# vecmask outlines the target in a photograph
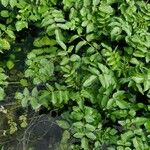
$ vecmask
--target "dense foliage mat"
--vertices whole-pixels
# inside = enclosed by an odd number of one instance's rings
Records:
[[[64,143],[59,148],[65,150],[70,149],[77,150],[81,149],[90,150],[106,149],[111,150],[150,150],[150,6],[149,1],[139,0],[0,0],[0,99],[3,103],[11,100],[6,99],[10,96],[13,103],[19,104],[25,109],[32,107],[37,112],[45,108],[49,111],[55,109],[61,114],[63,119],[56,122],[65,130],[62,139]],[[17,129],[17,123],[9,121],[10,128],[9,133],[6,129],[4,134],[13,134]],[[76,138],[76,142],[67,145],[67,141],[72,137]],[[22,119],[22,127],[26,126],[25,115]],[[1,108],[1,112],[6,114],[5,108]]]

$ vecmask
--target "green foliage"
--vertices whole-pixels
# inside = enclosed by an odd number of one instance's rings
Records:
[[[5,75],[4,70],[5,69],[0,68],[0,101],[4,100],[5,94],[4,88],[6,87],[8,83],[7,84],[6,78],[7,80],[7,75]]]
[[[16,103],[20,103],[24,108],[31,106],[36,112],[45,107],[49,110],[55,108],[60,109],[62,113],[62,120],[58,120],[57,124],[65,130],[60,145],[61,149],[76,149],[95,150],[107,148],[109,150],[128,150],[132,149],[143,150],[150,150],[150,112],[150,51],[150,5],[148,1],[122,0],[50,0],[0,0],[0,92],[0,101],[4,100],[6,91],[8,92],[7,84],[11,84],[12,72],[18,70],[22,73],[16,76],[20,79],[16,79],[20,88],[14,91],[13,95],[13,99]],[[68,142],[71,136],[80,142],[68,146],[65,142]],[[27,126],[26,117],[21,117],[20,121],[23,128]],[[16,131],[16,125],[13,121],[9,123],[12,128],[11,134]],[[21,70],[18,66],[22,66]]]

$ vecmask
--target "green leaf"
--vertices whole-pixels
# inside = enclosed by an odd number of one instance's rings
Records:
[[[29,99],[25,97],[22,99],[21,98],[21,103],[22,107],[27,107],[28,105],[28,103]]]
[[[80,132],[76,133],[73,135],[75,138],[80,138],[80,139],[84,137],[84,133]]]
[[[70,59],[72,62],[79,61],[80,61],[80,56],[75,54],[73,54],[70,58]]]
[[[136,51],[132,54],[136,57],[142,57],[140,58],[145,57],[145,54],[143,52],[139,51]]]
[[[89,150],[89,143],[87,138],[83,137],[81,140],[81,147],[85,150]]]
[[[70,127],[69,123],[67,121],[61,120],[57,120],[56,122],[61,128],[65,129],[69,129]]]
[[[52,46],[56,45],[56,41],[53,39],[51,39],[47,36],[43,36],[45,37],[35,39],[34,43],[33,44],[34,46],[39,47],[48,46]]]
[[[5,94],[4,89],[0,87],[0,101],[3,101],[5,96]]]
[[[21,100],[23,98],[23,94],[19,92],[18,91],[15,95],[15,98],[19,100]]]
[[[69,60],[69,58],[67,57],[63,57],[62,62],[61,60],[60,65],[63,65],[61,66],[68,64]]]
[[[90,67],[89,65],[89,70],[92,74],[99,75],[100,74],[99,70],[93,67]]]
[[[40,108],[41,104],[39,104],[37,98],[33,98],[33,96],[30,100],[30,103],[33,109],[36,110]]]
[[[72,42],[78,38],[80,37],[78,35],[74,35],[70,38],[69,43],[71,43]]]
[[[133,131],[129,131],[131,130],[124,132],[126,133],[121,134],[121,138],[123,139],[123,142],[127,142],[128,140],[134,136],[134,135]]]
[[[96,137],[94,133],[90,132],[88,133],[86,133],[86,135],[89,139],[94,140],[96,139]]]
[[[76,46],[75,50],[76,54],[83,46],[87,44],[88,43],[84,40],[85,41],[80,41]]]
[[[28,83],[26,79],[21,79],[20,82],[21,85],[25,87],[28,86]]]
[[[119,108],[124,109],[128,109],[130,106],[131,105],[127,102],[121,99],[117,100],[116,99],[116,104]]]
[[[93,5],[95,6],[99,4],[100,2],[100,0],[93,0]]]
[[[9,0],[9,3],[12,8],[15,8],[13,7],[17,5],[17,0]]]
[[[111,109],[115,103],[115,100],[112,98],[108,100],[107,105],[107,109]]]
[[[67,143],[70,138],[71,135],[70,134],[68,130],[65,130],[62,135],[62,139],[61,142],[63,143]]]
[[[39,92],[38,91],[36,87],[34,88],[33,88],[32,92],[32,96],[35,97],[37,97]]]
[[[76,112],[72,112],[71,115],[71,117],[72,119],[80,121],[84,116],[83,113],[79,112],[81,113]]]
[[[86,124],[85,127],[88,131],[92,131],[93,132],[96,128],[96,127],[90,124]]]
[[[8,41],[5,39],[0,39],[0,49],[9,50],[10,49],[10,45]]]
[[[7,61],[6,65],[9,70],[11,70],[14,66],[14,62],[12,60],[8,60],[10,61]]]
[[[106,107],[107,103],[109,100],[109,96],[108,95],[104,95],[102,99],[101,100],[101,105],[104,109]]]
[[[9,16],[9,12],[6,10],[2,10],[1,12],[1,16],[5,18],[8,18]]]
[[[84,87],[88,87],[89,86],[93,83],[94,83],[94,82],[97,78],[97,76],[93,75],[91,75],[83,84]]]
[[[69,28],[67,24],[63,24],[57,23],[57,27],[58,27],[64,30],[68,30]]]
[[[134,123],[135,123],[135,124],[140,126],[145,124],[148,120],[148,118],[144,117],[137,117],[131,121]]]
[[[135,149],[138,150],[143,150],[144,148],[143,142],[137,137],[136,137],[134,138],[133,139],[133,144]]]
[[[112,31],[111,32],[111,37],[113,40],[117,38],[116,37],[120,35],[122,31],[123,30],[119,27],[114,27]]]
[[[24,28],[28,28],[28,23],[25,21],[17,21],[15,25],[16,26],[16,30],[19,31],[20,31]]]
[[[149,131],[150,133],[150,121],[147,121],[144,125],[148,133]]]
[[[5,7],[8,5],[9,1],[10,0],[1,0],[1,4]]]
[[[133,76],[132,78],[137,84],[138,82],[138,84],[143,82],[144,81],[144,77],[141,75],[137,75],[139,76]]]
[[[84,117],[87,123],[89,123],[94,122],[94,119],[92,115],[85,115]]]
[[[87,27],[86,28],[86,33],[89,33],[93,31],[94,30],[94,26],[93,23],[88,23]]]
[[[10,38],[15,39],[16,38],[14,32],[8,29],[5,31]]]
[[[61,39],[62,34],[61,31],[62,30],[56,29],[55,32],[57,44],[58,43],[65,51],[67,48],[65,44]]]
[[[137,65],[141,63],[135,58],[131,58],[130,63]]]
[[[149,71],[145,78],[144,83],[144,91],[146,91],[150,89],[150,74]]]
[[[78,122],[73,123],[73,125],[75,128],[82,129],[84,128],[84,123],[80,121]],[[75,119],[74,118],[74,120],[75,120]]]
[[[55,104],[53,105],[57,104],[57,98],[54,92],[52,90],[52,97],[51,98],[52,104]]]
[[[25,88],[23,92],[23,95],[27,97],[31,94],[30,93],[28,89],[29,88]]]

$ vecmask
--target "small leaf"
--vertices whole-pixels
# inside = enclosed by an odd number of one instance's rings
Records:
[[[134,135],[133,131],[130,131],[130,130],[126,132],[122,134],[121,133],[121,138],[124,139],[122,140],[126,142],[127,141],[134,136]]]
[[[101,105],[104,109],[106,107],[107,103],[109,100],[109,96],[108,95],[104,95],[102,99],[101,100]]]
[[[70,127],[69,123],[67,121],[61,120],[57,120],[56,122],[61,128],[65,129],[69,129]]]
[[[144,125],[148,133],[149,131],[150,133],[150,121],[147,121]]]
[[[68,64],[69,60],[69,58],[67,57],[63,57],[62,62],[61,60],[60,65],[63,65],[61,66]]]
[[[150,89],[150,72],[147,72],[149,73],[145,76],[144,85],[144,91],[146,91]]]
[[[120,100],[116,100],[116,104],[119,108],[124,109],[130,108],[129,107],[129,103],[123,100],[119,99]]]
[[[93,5],[95,6],[99,4],[100,2],[100,0],[93,0]]]
[[[18,91],[15,95],[15,98],[19,100],[21,100],[23,98],[23,94],[19,92]]]
[[[141,141],[138,137],[134,137],[136,138],[133,138],[133,144],[136,150],[144,150],[144,146],[142,140]]]
[[[21,85],[24,86],[28,86],[28,83],[26,79],[21,79],[20,82]]]
[[[2,10],[1,12],[1,16],[5,18],[8,18],[9,16],[9,12],[6,10]]]
[[[84,87],[88,87],[89,86],[96,80],[97,76],[93,75],[91,75],[83,84]]]
[[[1,0],[2,5],[5,7],[8,5],[9,0]]]
[[[8,61],[7,61],[6,65],[9,70],[11,70],[14,66],[14,62],[10,60]]]
[[[3,90],[0,86],[0,101],[4,100],[5,95],[4,88]]]
[[[85,41],[80,41],[77,45],[75,49],[76,54],[80,49],[82,47],[85,45],[86,45],[87,42],[84,40]]]
[[[96,127],[90,124],[86,124],[85,127],[88,131],[92,131],[93,132],[96,128]]]
[[[136,123],[134,124],[141,126],[139,125],[144,125],[148,120],[148,118],[142,117],[137,117],[131,121],[134,123]]]
[[[9,50],[10,49],[10,45],[8,41],[5,39],[0,39],[0,49]]]
[[[25,97],[21,100],[21,103],[22,107],[27,107],[29,99]]]
[[[75,54],[73,54],[70,58],[70,59],[72,62],[79,61],[80,60],[80,56]]]
[[[38,91],[36,87],[34,88],[33,88],[32,92],[32,96],[35,97],[39,96],[38,95]]]
[[[33,109],[35,110],[40,109],[38,108],[42,105],[40,104],[39,104],[36,98],[31,98],[30,101],[30,103]]]
[[[138,82],[138,84],[143,82],[144,81],[144,77],[141,75],[137,76],[133,76],[132,78],[137,84]]]
[[[88,115],[84,116],[84,117],[87,123],[95,122],[94,121],[94,119],[92,115]]]
[[[64,30],[68,30],[70,28],[66,25],[68,24],[63,24],[57,23],[57,26],[62,29]]]
[[[94,26],[93,23],[89,23],[86,28],[86,33],[89,33],[93,31],[94,30]]]
[[[78,122],[73,123],[73,125],[75,128],[82,129],[84,127],[84,123],[80,121]],[[74,119],[75,119],[75,118],[74,117]]]
[[[65,50],[67,49],[66,45],[64,43],[61,39],[61,35],[62,37],[61,33],[62,35],[61,30],[56,29],[55,31],[56,39],[57,43]]]
[[[19,125],[23,128],[26,128],[28,124],[26,123],[28,122],[23,122]]]
[[[65,130],[62,135],[61,143],[62,142],[63,143],[67,143],[70,138],[71,135],[70,135],[69,131]]]
[[[86,133],[86,135],[89,139],[94,140],[96,139],[96,135],[95,137],[94,133],[90,132],[88,133]]]
[[[131,58],[130,63],[137,65],[141,64],[140,63],[136,58]]]
[[[110,100],[109,98],[107,105],[107,109],[108,109],[112,108],[115,102],[115,101],[112,97]]]
[[[28,23],[25,21],[17,21],[15,25],[16,26],[16,30],[19,31],[20,31],[24,28],[28,28]]]
[[[14,32],[8,29],[8,30],[5,31],[10,38],[15,39],[15,35]]]
[[[88,139],[84,137],[81,139],[81,147],[85,150],[89,150],[89,146]]]
[[[52,90],[52,99],[51,97],[52,104],[55,104],[53,105],[57,104],[57,99],[55,94]]]
[[[74,35],[70,38],[69,43],[71,43],[72,42],[78,38],[80,37],[78,35]]]
[[[75,138],[80,138],[80,139],[84,137],[84,133],[80,132],[76,133],[73,135]]]
[[[29,97],[30,93],[28,89],[29,88],[25,88],[23,92],[23,95],[27,97],[28,95]]]
[[[13,7],[17,5],[17,0],[9,0],[9,3],[12,8],[15,8]]]
[[[115,40],[117,37],[118,36],[121,34],[122,30],[120,27],[114,27],[112,31],[111,32],[111,39]]]

